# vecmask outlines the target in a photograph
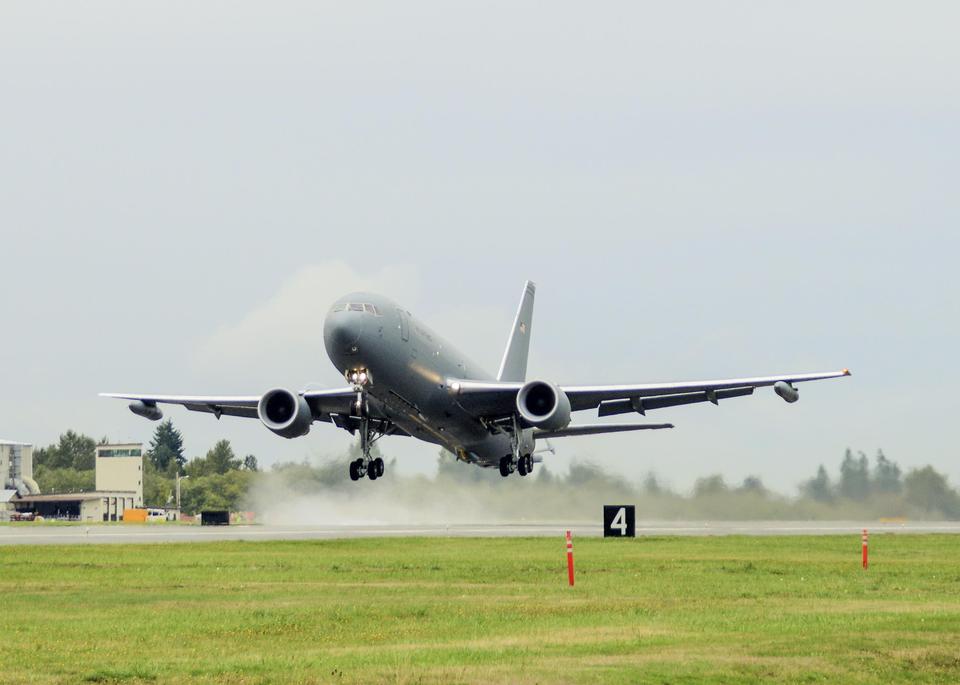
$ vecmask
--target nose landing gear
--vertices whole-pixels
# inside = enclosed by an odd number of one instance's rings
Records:
[[[366,476],[372,481],[383,476],[385,471],[384,460],[380,457],[371,457],[371,450],[373,445],[384,433],[376,431],[371,427],[371,422],[363,410],[360,421],[360,437],[362,457],[352,461],[349,465],[349,475],[352,481],[356,481]],[[361,390],[358,394],[357,404],[365,410],[366,404]]]

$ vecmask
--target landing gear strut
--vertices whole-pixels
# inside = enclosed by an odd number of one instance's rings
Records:
[[[382,437],[382,433],[375,434],[370,425],[370,420],[364,416],[361,420],[360,435],[362,457],[351,462],[349,466],[349,473],[351,480],[358,481],[366,475],[372,481],[384,475],[385,467],[383,459],[379,457],[371,458],[371,449],[374,443]],[[365,406],[359,392],[357,402],[363,409]]]

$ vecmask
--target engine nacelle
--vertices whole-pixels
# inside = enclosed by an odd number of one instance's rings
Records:
[[[163,412],[157,407],[155,403],[149,403],[139,400],[134,400],[128,405],[130,410],[135,414],[153,421],[157,421],[163,418]]]
[[[283,437],[292,439],[307,434],[313,421],[313,415],[305,399],[300,395],[282,388],[277,388],[268,391],[262,395],[257,408],[258,415],[263,424],[273,432]]]
[[[516,404],[519,415],[532,426],[549,430],[554,430],[566,427],[570,423],[571,413],[571,407],[569,399],[563,391],[553,384],[542,381],[530,381],[521,388],[517,396]]]
[[[799,390],[786,381],[779,381],[773,385],[775,393],[788,403],[796,402],[799,398]]]

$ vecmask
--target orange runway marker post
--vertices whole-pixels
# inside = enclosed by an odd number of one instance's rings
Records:
[[[570,587],[574,586],[574,572],[573,549],[571,531],[567,529],[566,534],[567,562],[568,570],[568,579]]]
[[[863,529],[861,538],[862,542],[862,565],[863,569],[868,569],[868,533],[867,529]]]

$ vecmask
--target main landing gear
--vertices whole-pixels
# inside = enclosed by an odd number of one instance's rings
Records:
[[[506,477],[515,471],[521,476],[525,476],[533,473],[534,463],[532,455],[528,454],[519,456],[514,462],[513,457],[509,455],[502,458],[499,464],[499,469],[501,476]]]
[[[382,458],[377,457],[366,461],[362,458],[359,458],[349,464],[349,472],[351,480],[356,481],[362,478],[366,475],[371,480],[375,480],[384,475],[385,466]]]
[[[512,454],[502,457],[499,464],[499,469],[501,476],[506,477],[515,471],[522,477],[532,473],[534,466],[533,458],[531,454],[521,454],[521,445],[522,435],[521,428],[518,417],[515,415],[512,422],[511,437]]]

